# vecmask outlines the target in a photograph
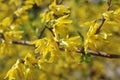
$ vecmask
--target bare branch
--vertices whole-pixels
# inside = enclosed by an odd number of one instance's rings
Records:
[[[107,58],[117,58],[115,59],[120,58],[120,55],[116,54],[109,54],[105,52],[99,51],[101,52],[97,52],[92,50],[88,50],[87,52],[94,56],[97,56]],[[13,44],[16,44],[30,46],[35,46],[32,44],[30,44],[30,41],[26,41],[22,40],[24,41],[12,41]],[[83,48],[82,50],[81,48],[78,52],[77,50],[77,53],[80,53],[84,55],[84,53],[82,53]],[[64,49],[63,48],[61,49],[62,46],[58,45],[60,46],[60,50]]]
[[[89,53],[94,56],[96,56],[108,58],[120,58],[120,55],[116,54],[109,54],[105,52],[100,51],[98,52],[94,51],[89,49],[88,51],[87,49],[87,53]],[[84,55],[83,50],[82,48],[79,48],[80,51],[77,51],[77,53],[80,53]]]
[[[111,4],[111,0],[108,0],[107,2],[108,6],[107,11],[109,11],[112,5]]]
[[[103,25],[106,20],[103,16],[102,21],[97,30],[95,34],[98,34],[99,33],[101,28],[102,28]],[[111,7],[111,0],[108,0],[107,3],[108,6],[107,11],[109,11]]]
[[[4,39],[4,36],[1,32],[0,34],[0,38]]]
[[[120,32],[116,31],[113,31],[113,34],[116,34],[114,35],[120,37]]]
[[[39,37],[37,38],[40,39],[41,38],[46,28],[46,26],[44,26],[40,33]]]
[[[63,0],[58,0],[58,4],[57,2],[58,5],[62,4]]]
[[[102,21],[97,30],[95,34],[97,34],[101,31],[100,30],[102,27],[105,21],[105,18],[102,18]]]
[[[55,37],[55,35],[52,29],[53,28],[48,28],[47,26],[47,29],[51,32],[54,37]]]
[[[12,41],[13,44],[16,44],[29,46],[35,46],[32,44],[30,44],[30,41],[26,41],[22,40],[23,41]]]
[[[88,50],[88,53],[92,54],[91,55],[103,57],[108,58],[120,58],[120,55],[114,54],[110,54],[103,52],[99,51],[101,52],[97,52],[90,50]]]

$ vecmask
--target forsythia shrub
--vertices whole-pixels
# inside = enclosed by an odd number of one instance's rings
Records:
[[[120,0],[0,0],[0,58],[0,80],[46,80],[120,80],[120,60],[116,58],[120,58],[120,5]],[[116,59],[104,59],[106,58],[114,58]]]

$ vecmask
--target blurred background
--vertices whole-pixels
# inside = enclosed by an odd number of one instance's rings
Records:
[[[34,80],[120,80],[120,59],[109,59],[100,57],[92,56],[91,55],[91,60],[88,64],[84,62],[79,64],[78,63],[80,59],[80,54],[74,54],[75,58],[75,59],[68,58],[67,55],[62,56],[55,62],[51,64],[46,63],[42,65],[45,66],[40,70],[35,68],[33,72]],[[13,30],[18,30],[23,31],[22,38],[19,40],[27,40],[31,41],[37,39],[42,28],[41,16],[40,16],[43,12],[47,11],[50,4],[54,0],[0,0],[0,23],[7,17],[12,16],[13,16],[16,11],[22,7],[29,8],[21,14],[19,14],[20,16],[9,26],[10,30],[15,29]],[[80,26],[86,22],[87,22],[99,19],[101,18],[103,13],[106,11],[107,7],[106,0],[63,0],[62,4],[70,8],[71,11],[70,18],[73,22],[72,25],[68,25],[68,28],[70,36],[74,36],[77,35],[76,31],[79,30],[83,36],[86,36],[86,34],[90,26],[87,25],[83,27],[84,26]],[[3,80],[7,72],[12,66],[16,61],[17,59],[26,57],[25,56],[27,52],[32,53],[34,52],[34,47],[15,44],[2,44],[3,41],[1,35],[0,37],[0,80]],[[98,50],[106,52],[112,54],[120,54],[120,25],[106,25],[108,24],[104,25],[102,30],[112,34],[112,36],[108,38],[108,41],[98,43]],[[109,10],[115,10],[119,8],[120,8],[120,0],[112,0],[112,6]],[[7,31],[9,29],[2,30],[2,26],[0,25],[0,33]],[[47,30],[43,36],[43,37],[48,36],[49,36],[49,32]],[[8,25],[9,22],[4,23]],[[27,7],[30,6],[30,8]]]

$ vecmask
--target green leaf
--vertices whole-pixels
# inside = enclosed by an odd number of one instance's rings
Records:
[[[83,62],[89,63],[90,61],[90,55],[91,57],[90,53],[88,53],[86,54],[81,56],[81,60],[80,60],[79,64]]]

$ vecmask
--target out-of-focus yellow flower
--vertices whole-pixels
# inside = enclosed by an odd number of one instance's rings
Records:
[[[15,20],[14,24],[18,25],[26,23],[28,23],[30,18],[29,17],[27,14],[25,14],[21,16]]]
[[[35,2],[35,0],[25,0],[24,3],[24,5],[33,5]]]
[[[42,5],[42,0],[35,0],[35,2],[37,5],[38,6]]]
[[[25,80],[25,70],[26,72],[25,67],[23,64],[20,59],[18,60],[17,61],[13,66],[7,73],[5,77],[6,79],[8,76],[9,80],[22,80],[20,79]]]
[[[24,80],[35,80],[33,73],[34,73],[34,70],[30,68],[27,68],[26,71],[26,79]]]
[[[120,8],[116,10],[115,9],[114,16],[115,14],[115,19],[118,23],[120,20]]]
[[[49,6],[50,10],[51,10],[57,15],[62,15],[70,13],[70,11],[67,7],[67,6],[62,5],[58,5],[56,4],[56,0],[54,0],[54,2]]]
[[[80,27],[85,27],[91,25],[92,22],[91,21],[87,21],[87,22],[80,24]]]
[[[113,15],[114,17],[113,12],[115,11],[105,11],[107,12],[103,13],[103,17],[107,20],[109,20],[113,19]]]
[[[8,31],[4,33],[5,40],[7,41],[12,40],[18,40],[22,38],[21,33],[22,35],[23,31],[14,31],[10,30],[12,31]]]
[[[119,22],[120,20],[120,9],[118,9],[114,11],[107,11],[103,13],[103,17],[107,20],[111,21],[115,21]]]
[[[17,9],[15,12],[16,15],[19,16],[21,16],[24,12],[25,14],[25,11],[31,8],[32,8],[33,5],[25,5],[27,6],[22,6],[22,7]]]
[[[15,6],[19,6],[17,7],[21,6],[22,2],[21,0],[9,0],[9,4],[15,4]]]
[[[13,19],[11,18],[13,17],[8,17],[4,18],[0,24],[0,28],[2,29],[6,29],[10,26]]]

